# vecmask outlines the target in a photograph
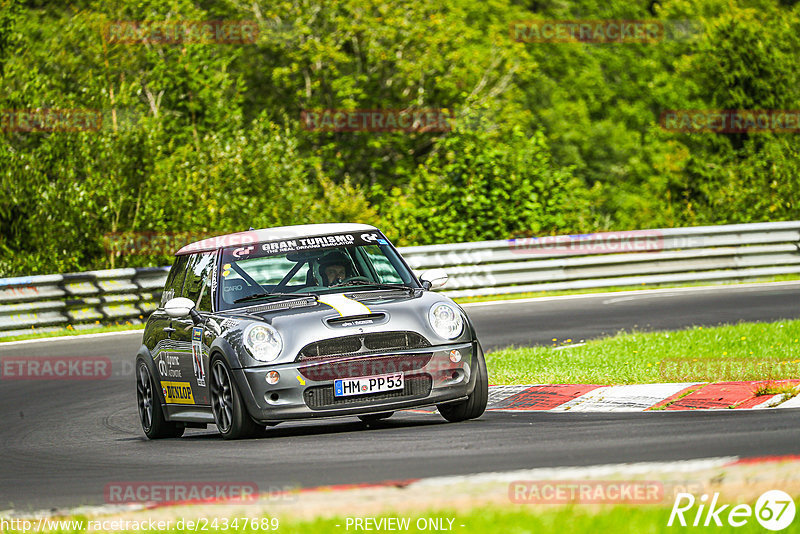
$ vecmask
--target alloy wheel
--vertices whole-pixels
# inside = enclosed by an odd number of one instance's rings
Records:
[[[218,360],[214,362],[212,372],[211,394],[212,410],[216,423],[222,433],[230,431],[233,416],[233,403],[231,379],[227,369],[222,361]]]
[[[140,418],[143,428],[147,431],[152,428],[153,420],[154,397],[153,394],[152,383],[148,369],[144,364],[140,364],[138,369],[137,378],[137,400]]]

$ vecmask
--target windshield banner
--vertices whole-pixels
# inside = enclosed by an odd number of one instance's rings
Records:
[[[313,251],[346,246],[388,245],[388,241],[378,232],[356,232],[350,233],[335,234],[264,242],[245,245],[238,247],[230,247],[225,250],[225,255],[237,259],[245,259],[303,251]]]

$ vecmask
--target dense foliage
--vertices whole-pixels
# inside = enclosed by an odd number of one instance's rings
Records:
[[[0,109],[5,116],[0,141],[0,276],[167,263],[167,256],[117,254],[109,250],[109,233],[179,234],[213,235],[255,227],[333,221],[358,221],[379,224],[398,245],[506,238],[511,236],[793,219],[800,218],[800,144],[793,133],[688,133],[664,130],[659,124],[661,111],[673,109],[800,110],[800,5],[786,0],[535,1],[509,0],[438,0],[431,2],[388,2],[384,0],[110,0],[65,2],[0,0]],[[510,23],[529,19],[659,19],[671,30],[664,40],[643,43],[529,43],[512,40]],[[443,108],[455,114],[452,131],[334,132],[304,128],[302,110],[370,110]],[[110,38],[109,27],[119,21],[247,21],[257,27],[254,42],[124,42]],[[98,127],[71,131],[29,131],[8,126],[9,110],[100,110]]]

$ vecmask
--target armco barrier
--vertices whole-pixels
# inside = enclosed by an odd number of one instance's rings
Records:
[[[30,332],[31,327],[44,330],[71,325],[84,325],[98,322],[102,324],[145,317],[157,307],[165,280],[168,267],[152,268],[134,268],[51,275],[8,278],[0,279],[0,336],[7,336]]]
[[[493,295],[537,291],[546,291],[651,284],[741,280],[785,274],[800,273],[800,221],[762,223],[564,236],[536,239],[506,240],[402,248],[403,255],[416,272],[435,267],[445,268],[450,276],[445,292],[450,297]]]
[[[409,247],[400,248],[402,254],[417,273],[432,268],[445,268],[451,277],[443,293],[453,297],[507,294],[525,292],[705,281],[728,281],[800,273],[800,221],[779,222],[606,233]],[[168,267],[112,270],[0,279],[0,337],[27,332],[32,328],[74,326],[97,322],[103,323],[144,317],[157,306]]]

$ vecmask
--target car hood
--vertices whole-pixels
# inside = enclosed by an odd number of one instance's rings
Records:
[[[272,303],[267,306],[255,305],[226,312],[220,315],[232,318],[224,322],[238,330],[240,339],[241,331],[251,323],[266,322],[278,330],[283,340],[284,348],[280,357],[269,365],[293,362],[302,348],[314,342],[338,337],[376,332],[407,331],[419,333],[433,345],[438,345],[462,342],[471,338],[469,323],[465,315],[465,327],[460,337],[453,340],[441,339],[432,329],[428,320],[428,312],[435,303],[446,302],[461,310],[450,298],[433,292],[417,290],[413,293],[393,291],[362,291],[320,295],[319,301],[292,307],[290,302],[285,302],[279,307]],[[261,366],[266,364],[253,360],[248,366]],[[263,309],[271,306],[278,309]]]

